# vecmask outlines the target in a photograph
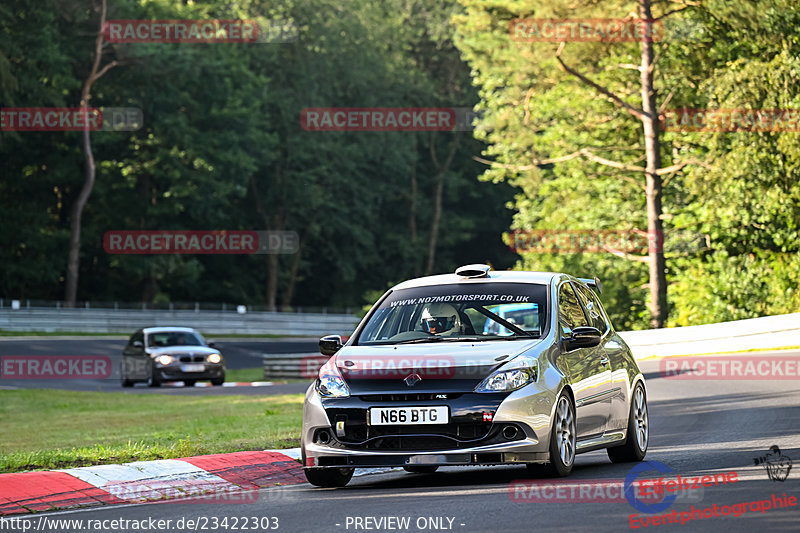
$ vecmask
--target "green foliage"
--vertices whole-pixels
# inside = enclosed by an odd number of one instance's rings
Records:
[[[461,0],[466,12],[455,17],[456,43],[471,66],[485,114],[476,132],[488,145],[484,155],[500,163],[485,170],[482,180],[511,183],[524,191],[516,196],[513,229],[592,230],[646,228],[644,177],[578,158],[554,164],[531,166],[532,160],[555,158],[586,148],[607,159],[640,166],[644,149],[640,123],[591,87],[560,69],[555,56],[559,43],[512,41],[507,31],[514,18],[622,18],[637,11],[637,2],[606,0],[588,3],[565,1]],[[672,326],[799,311],[796,288],[800,280],[797,257],[800,252],[797,133],[666,133],[661,140],[664,167],[692,159],[704,162],[665,177],[663,218],[667,237],[678,232],[698,233],[707,246],[687,250],[666,248]],[[726,108],[800,108],[798,2],[781,0],[738,2],[713,0],[669,16],[664,22],[665,38],[656,44],[658,59],[655,74],[659,105],[671,94],[669,107]],[[646,327],[647,265],[604,254],[525,254],[518,264],[518,268],[562,271],[604,279],[604,300],[615,324],[619,329]],[[618,66],[641,63],[638,43],[567,42],[561,56],[567,64],[636,106],[641,105],[639,71]],[[655,16],[680,6],[656,3]]]
[[[142,108],[145,126],[137,132],[92,134],[98,178],[83,217],[79,300],[220,301],[263,305],[270,272],[276,273],[280,305],[359,306],[364,292],[422,273],[433,214],[434,170],[430,155],[433,142],[443,154],[454,133],[309,132],[300,127],[300,114],[305,107],[469,107],[478,102],[466,67],[453,45],[448,20],[458,6],[453,0],[431,6],[419,0],[355,1],[345,8],[332,0],[283,0],[279,3],[256,0],[184,2],[157,0],[141,3],[109,2],[108,19],[252,18],[291,21],[299,28],[297,41],[280,44],[114,44],[105,46],[103,64],[115,59],[121,63],[94,84],[92,105]],[[79,133],[4,133],[0,135],[2,223],[0,266],[0,297],[60,299],[66,262],[69,210],[84,180]],[[2,106],[76,106],[90,65],[98,16],[90,0],[27,2],[12,0],[0,9],[0,97]],[[461,143],[446,181],[436,271],[451,271],[460,263],[488,258],[503,269],[515,259],[499,237],[512,218],[505,206],[514,190],[476,181],[482,167],[471,159],[481,145],[472,139]],[[297,231],[301,239],[301,257],[283,256],[272,262],[268,256],[143,256],[106,254],[102,246],[104,232],[123,229],[240,229]]]

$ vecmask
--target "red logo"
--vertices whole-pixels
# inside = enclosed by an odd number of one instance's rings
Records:
[[[672,379],[695,380],[800,380],[800,356],[745,356],[666,357],[660,360],[660,372],[662,377]]]
[[[456,110],[449,108],[305,108],[301,114],[301,126],[308,131],[453,131],[457,125],[457,116]]]
[[[106,356],[1,356],[0,361],[2,379],[105,379],[110,377],[112,373],[112,367],[110,358]]]

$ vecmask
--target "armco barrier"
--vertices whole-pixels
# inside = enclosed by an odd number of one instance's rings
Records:
[[[222,334],[264,334],[318,336],[329,334],[349,335],[360,321],[355,315],[318,313],[260,312],[239,313],[235,311],[183,310],[152,310],[61,308],[28,308],[12,309],[5,307],[0,310],[0,330],[15,331],[76,332],[109,333],[132,332],[139,328],[153,326],[183,326],[196,328],[207,335]]]
[[[655,356],[665,356],[698,354],[779,348],[791,346],[800,346],[800,313],[795,313],[704,325],[636,331],[619,332],[638,359]]]
[[[318,353],[311,354],[286,353],[288,354],[263,354],[263,367],[265,380],[286,379],[313,379],[317,374],[319,369],[329,358]]]
[[[705,325],[647,330],[620,332],[636,358],[641,359],[654,356],[664,356],[698,354],[735,351],[780,348],[791,346],[800,346],[800,313],[796,313]],[[264,354],[265,379],[285,378],[311,378],[327,358],[318,354]]]

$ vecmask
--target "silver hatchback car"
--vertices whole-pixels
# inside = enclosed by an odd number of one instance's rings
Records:
[[[305,395],[301,442],[304,470],[309,483],[324,487],[346,486],[355,468],[401,466],[411,472],[432,472],[442,465],[524,464],[563,477],[571,472],[576,454],[604,448],[613,462],[642,461],[648,446],[649,428],[645,381],[627,345],[614,330],[599,299],[600,282],[558,273],[508,271],[494,272],[486,265],[468,265],[451,274],[412,279],[391,288],[371,309],[344,346],[338,335],[320,339],[320,353],[331,356]]]

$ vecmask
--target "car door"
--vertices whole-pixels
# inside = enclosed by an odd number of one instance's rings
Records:
[[[627,428],[629,413],[629,405],[626,392],[627,390],[628,373],[624,364],[625,358],[625,348],[616,340],[606,313],[597,294],[589,288],[576,282],[575,286],[578,292],[579,297],[587,312],[591,324],[603,333],[600,346],[609,360],[610,370],[612,374],[611,397],[611,412],[606,432],[623,430]]]
[[[146,380],[148,376],[148,369],[149,371],[148,361],[144,347],[144,334],[142,330],[138,330],[132,335],[123,351],[121,372],[123,379],[134,380]]]
[[[612,374],[608,358],[601,344],[594,347],[570,349],[566,342],[571,336],[574,328],[584,326],[592,326],[570,282],[566,281],[560,285],[558,298],[559,314],[559,333],[561,337],[562,355],[568,367],[576,405],[576,428],[579,439],[601,435],[607,427],[611,412],[611,396]]]

